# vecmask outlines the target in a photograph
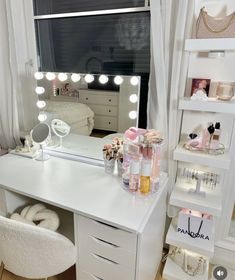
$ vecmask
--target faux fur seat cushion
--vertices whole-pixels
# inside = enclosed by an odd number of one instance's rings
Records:
[[[61,273],[73,265],[76,261],[76,248],[72,242],[64,236],[56,232],[42,228],[23,223],[0,216],[0,262],[3,261],[7,270],[17,275],[28,278],[46,278]]]

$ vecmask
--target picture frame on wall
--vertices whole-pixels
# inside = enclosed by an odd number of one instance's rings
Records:
[[[191,97],[194,93],[195,94],[199,91],[201,91],[205,93],[208,98],[209,96],[209,92],[210,88],[211,80],[206,78],[192,78],[191,95]]]

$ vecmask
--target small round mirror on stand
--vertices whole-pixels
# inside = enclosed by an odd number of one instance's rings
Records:
[[[36,158],[35,159],[40,161],[44,161],[49,159],[49,155],[44,153],[43,148],[43,146],[47,146],[49,142],[51,139],[50,127],[46,124],[45,123],[41,123],[37,125],[36,125],[31,132],[31,137],[34,143],[39,144],[40,146],[41,151],[40,155]]]
[[[71,129],[69,125],[63,121],[59,119],[53,119],[51,123],[51,126],[54,133],[58,136],[60,140],[60,144],[59,146],[61,149],[62,145],[62,141],[63,137],[67,136],[69,134],[70,130]]]

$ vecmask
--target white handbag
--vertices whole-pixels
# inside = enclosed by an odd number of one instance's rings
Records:
[[[191,276],[202,275],[205,273],[206,267],[206,259],[202,256],[196,253],[180,248],[172,246],[170,246],[170,248],[168,256],[178,265],[182,268],[184,272]]]

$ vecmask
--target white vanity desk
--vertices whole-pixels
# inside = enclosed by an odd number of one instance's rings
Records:
[[[161,257],[166,210],[166,196],[168,180],[166,176],[162,181],[161,187],[158,193],[145,198],[132,195],[121,187],[120,180],[117,176],[106,175],[103,168],[73,161],[53,157],[45,162],[41,162],[19,156],[8,154],[0,158],[0,181],[1,195],[0,200],[2,204],[5,193],[18,194],[59,207],[73,213],[75,243],[78,249],[78,260],[76,267],[78,280],[154,280]]]

